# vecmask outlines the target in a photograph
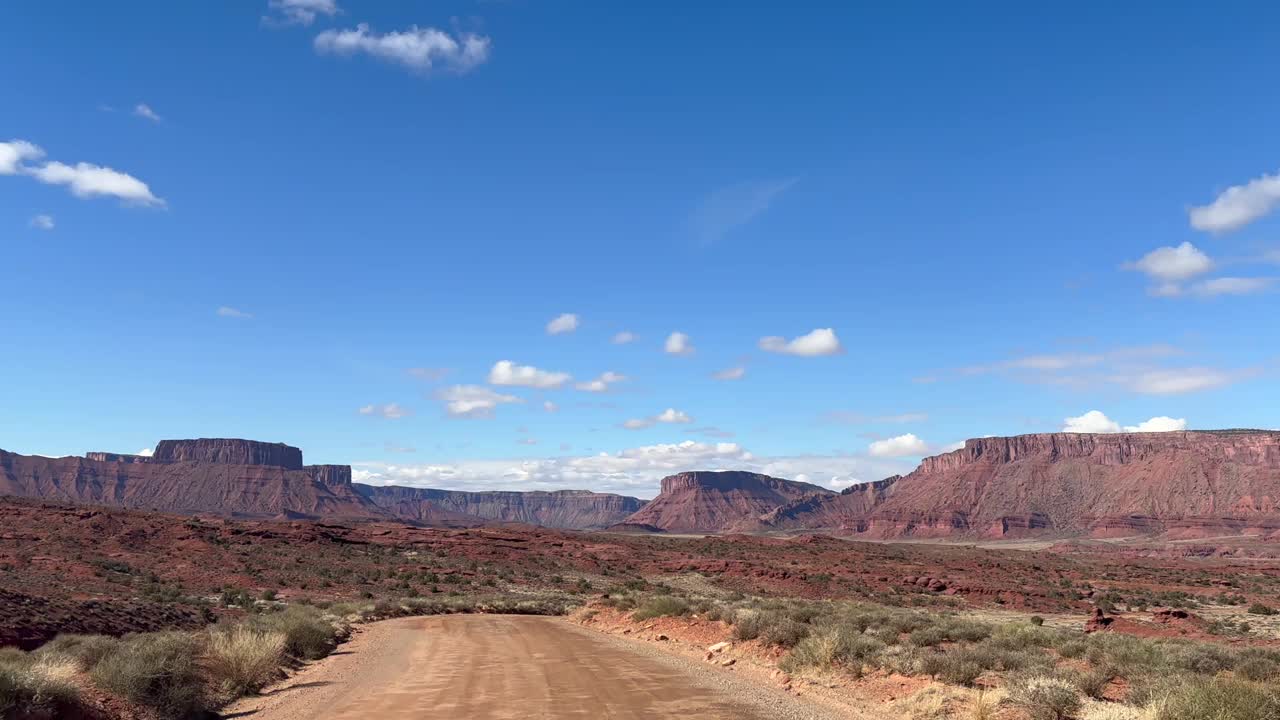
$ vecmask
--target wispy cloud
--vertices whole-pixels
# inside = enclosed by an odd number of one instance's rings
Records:
[[[1194,294],[1204,297],[1211,297],[1223,295],[1247,295],[1263,292],[1273,285],[1275,281],[1273,278],[1255,277],[1221,277],[1207,280],[1193,285],[1189,290]]]
[[[694,419],[684,412],[673,408],[669,408],[661,413],[650,417],[630,419],[622,423],[622,428],[634,430],[647,428],[659,423],[668,424],[690,424]]]
[[[148,120],[152,122],[158,123],[162,122],[162,117],[158,114],[148,105],[144,103],[140,103],[135,106],[133,113],[134,115]]]
[[[449,416],[459,418],[485,418],[492,417],[494,410],[500,405],[524,402],[519,397],[496,392],[486,387],[474,385],[457,385],[437,391],[436,397],[444,403],[446,412]]]
[[[579,327],[580,319],[576,314],[566,313],[560,315],[548,322],[545,328],[547,334],[552,335],[564,334],[573,332]]]
[[[424,381],[433,382],[441,380],[451,372],[451,368],[429,367],[416,367],[412,368],[408,368],[406,372],[413,377]]]
[[[629,331],[622,331],[615,334],[611,339],[611,343],[618,345],[628,344],[633,342],[638,338],[635,334]]]
[[[248,319],[253,318],[253,314],[241,310],[230,306],[222,306],[217,308],[216,315],[220,317],[244,319]]]
[[[410,410],[396,403],[391,403],[382,405],[374,404],[367,405],[359,408],[358,413],[364,416],[378,417],[386,419],[401,419],[412,414]]]
[[[336,15],[341,11],[335,0],[269,0],[268,7],[271,13],[263,18],[264,22],[269,24],[310,26],[320,15],[332,17]]]
[[[776,199],[797,183],[798,177],[789,179],[745,182],[724,188],[712,193],[703,199],[690,218],[690,226],[695,237],[704,244],[720,240],[735,229],[747,224],[769,209]]]
[[[1190,223],[1195,229],[1217,233],[1230,232],[1241,228],[1269,214],[1280,206],[1280,174],[1263,175],[1244,184],[1230,187],[1219,194],[1210,204],[1191,208],[1189,212]]]
[[[575,387],[582,391],[599,393],[608,392],[613,384],[625,381],[627,379],[624,375],[611,371],[606,371],[596,378],[589,381],[577,383]]]
[[[52,231],[55,227],[55,221],[53,217],[47,214],[38,214],[29,220],[29,227],[40,230],[47,231]]]
[[[324,31],[314,38],[314,46],[317,53],[344,56],[364,54],[397,64],[416,72],[425,73],[441,68],[461,74],[472,70],[489,59],[492,43],[488,37],[472,33],[460,33],[456,37],[435,28],[413,26],[406,30],[381,33],[371,31],[369,25],[361,23],[354,29]]]
[[[742,379],[746,373],[746,368],[742,366],[733,366],[713,373],[712,378],[717,380],[726,381],[734,381]]]

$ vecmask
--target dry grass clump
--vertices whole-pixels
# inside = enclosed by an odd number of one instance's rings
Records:
[[[284,650],[289,656],[299,660],[314,660],[329,654],[348,631],[344,623],[318,608],[304,605],[293,605],[280,612],[253,616],[245,621],[248,628],[266,634],[278,634],[284,637]]]
[[[74,681],[79,670],[71,659],[50,657],[38,658],[19,651],[3,653],[0,657],[0,717],[42,717],[55,718],[73,715],[81,708],[80,688]]]
[[[1009,684],[1008,690],[1011,701],[1024,709],[1032,720],[1065,720],[1072,717],[1080,707],[1082,703],[1078,690],[1068,681],[1055,677],[1043,675],[1034,675],[1016,679]]]
[[[91,670],[91,677],[99,687],[153,710],[162,718],[186,718],[211,709],[211,703],[200,661],[204,653],[203,637],[181,632],[160,632],[126,636],[114,651],[101,658]]]
[[[220,692],[222,696],[229,699],[256,692],[281,676],[281,666],[285,656],[286,637],[283,633],[254,630],[243,626],[237,626],[228,631],[211,633],[207,649],[206,668],[211,682]]]
[[[64,657],[74,660],[82,671],[89,671],[104,657],[116,650],[121,642],[118,638],[101,635],[61,634],[35,651],[35,655],[42,656]]]
[[[643,602],[633,614],[632,618],[639,621],[668,616],[681,616],[690,613],[690,605],[688,601],[679,597],[668,595],[658,595]]]
[[[1226,678],[1194,678],[1188,679],[1169,689],[1168,694],[1158,701],[1160,705],[1154,716],[1155,720],[1277,720],[1280,716],[1280,690],[1274,686]]]

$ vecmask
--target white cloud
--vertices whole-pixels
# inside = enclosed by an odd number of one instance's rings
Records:
[[[1112,420],[1100,411],[1094,410],[1087,412],[1080,416],[1065,418],[1062,432],[1073,433],[1116,433],[1121,431],[1120,424]]]
[[[55,221],[52,216],[45,214],[40,214],[31,218],[28,225],[32,228],[47,231],[52,231],[55,227]]]
[[[44,151],[39,147],[29,142],[15,139],[8,142],[0,142],[0,175],[11,175],[26,171],[23,162],[31,160],[36,160],[44,156]]]
[[[253,314],[228,306],[222,306],[216,309],[216,316],[223,317],[245,319],[253,318]]]
[[[412,412],[407,408],[403,407],[396,403],[388,403],[390,404],[380,405],[372,404],[361,407],[358,411],[360,415],[379,417],[387,419],[400,419],[408,416]]]
[[[1186,431],[1188,423],[1185,418],[1176,419],[1165,416],[1157,416],[1142,422],[1135,426],[1125,426],[1125,432],[1167,432]]]
[[[669,335],[664,344],[664,351],[669,354],[682,355],[690,355],[694,353],[695,349],[690,340],[689,336],[681,332],[674,332]]]
[[[559,388],[572,379],[568,373],[542,370],[532,366],[523,366],[507,360],[503,360],[494,364],[489,373],[488,380],[489,384],[504,386],[515,386],[548,389]]]
[[[460,33],[456,37],[435,28],[420,28],[415,25],[404,31],[395,31],[383,34],[371,32],[368,25],[361,23],[354,29],[324,31],[315,37],[314,46],[317,52],[349,56],[362,53],[404,66],[414,71],[427,72],[439,66],[461,74],[469,71],[488,60],[492,41],[487,37],[471,33]]]
[[[1153,417],[1136,425],[1122,426],[1100,411],[1092,410],[1080,416],[1065,418],[1062,432],[1073,433],[1095,433],[1102,434],[1126,432],[1163,432],[1182,431],[1187,428],[1187,419],[1176,419],[1165,416]]]
[[[54,185],[66,185],[75,196],[85,198],[100,196],[115,197],[128,204],[152,206],[164,206],[164,201],[153,194],[146,183],[130,175],[105,167],[82,162],[72,166],[54,161],[26,171],[33,177],[42,183]]]
[[[716,372],[711,375],[713,379],[725,381],[730,381],[742,379],[746,373],[746,368],[742,366],[734,366]]]
[[[340,9],[335,0],[269,0],[268,5],[269,9],[276,12],[277,16],[270,16],[263,19],[272,22],[310,26],[319,14],[331,17],[339,13]]]
[[[947,453],[956,451],[962,449],[966,446],[966,441],[958,441],[946,445],[939,449],[938,452],[943,453]]]
[[[660,413],[651,417],[630,419],[621,424],[623,428],[634,430],[648,428],[657,423],[674,424],[687,424],[693,422],[693,418],[682,411],[673,408],[669,408]]]
[[[1270,278],[1220,277],[1194,284],[1191,289],[1194,294],[1205,297],[1210,297],[1222,295],[1243,295],[1252,294],[1264,291],[1273,284],[1274,280]]]
[[[1190,208],[1189,214],[1191,226],[1199,230],[1218,233],[1237,230],[1267,215],[1280,206],[1280,174],[1262,176],[1242,185],[1232,186],[1221,193],[1208,205]]]
[[[560,315],[548,322],[545,329],[547,334],[554,335],[574,332],[579,326],[579,317],[575,314],[566,313]]]
[[[868,450],[869,454],[874,457],[885,457],[892,458],[924,455],[929,452],[929,445],[914,434],[908,433],[902,435],[870,443]]]
[[[452,417],[483,418],[492,416],[494,409],[499,405],[523,402],[519,397],[498,393],[486,387],[473,385],[457,385],[437,391],[436,397],[445,403],[446,412]]]
[[[719,190],[706,197],[695,210],[690,220],[690,228],[697,239],[704,243],[716,242],[733,230],[748,223],[766,211],[778,197],[789,189],[797,182],[796,178],[782,180],[746,182]]]
[[[149,457],[153,456],[154,452],[153,448],[148,447],[139,450],[134,454],[145,457]]]
[[[808,357],[838,354],[844,350],[832,328],[816,329],[805,335],[800,336],[789,341],[779,336],[771,336],[762,338],[759,342],[759,347],[763,350],[771,352]]]
[[[635,334],[629,331],[622,331],[617,333],[612,337],[611,342],[618,345],[633,343],[637,338]]]
[[[600,393],[607,392],[612,384],[624,381],[627,379],[624,375],[610,371],[602,373],[598,378],[589,381],[577,383],[576,388],[583,391]]]
[[[1137,261],[1126,264],[1125,268],[1139,271],[1154,279],[1165,283],[1182,281],[1213,270],[1214,264],[1209,257],[1187,241],[1176,247],[1161,247],[1150,252]]]
[[[1133,391],[1144,394],[1163,395],[1178,394],[1215,389],[1229,384],[1240,377],[1240,373],[1234,373],[1208,368],[1182,368],[1178,369],[1164,369],[1145,371],[1122,380]]]
[[[543,402],[543,410],[549,413],[554,413],[559,410],[559,406],[555,403],[549,400]]]
[[[158,123],[162,121],[162,118],[148,105],[144,103],[140,103],[135,106],[133,114],[153,122]]]
[[[692,422],[692,418],[683,412],[672,408],[668,408],[653,419],[657,422],[664,423],[677,423],[684,424]]]

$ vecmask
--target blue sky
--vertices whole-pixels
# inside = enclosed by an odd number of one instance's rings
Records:
[[[49,455],[138,450],[168,437],[239,436],[298,444],[311,462],[352,462],[367,480],[465,488],[589,487],[651,495],[662,474],[695,467],[742,467],[839,486],[900,471],[966,437],[1075,429],[1277,427],[1277,279],[1280,269],[1280,100],[1269,88],[1280,61],[1280,11],[1264,3],[1031,6],[904,3],[886,7],[745,3],[732,12],[682,3],[252,1],[217,3],[88,4],[54,1],[10,4],[0,25],[0,236],[6,273],[0,287],[0,448]],[[671,333],[686,335],[685,352],[666,352]]]

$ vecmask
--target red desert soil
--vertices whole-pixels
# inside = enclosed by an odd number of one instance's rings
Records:
[[[731,671],[716,669],[577,627],[561,619],[520,616],[473,615],[400,619],[369,625],[337,654],[312,665],[258,697],[246,699],[224,710],[224,717],[260,720],[323,720],[455,718],[482,720],[609,718],[616,720],[657,720],[669,718],[706,718],[712,720],[743,720],[831,718],[830,710],[820,710],[780,691],[739,678]]]

